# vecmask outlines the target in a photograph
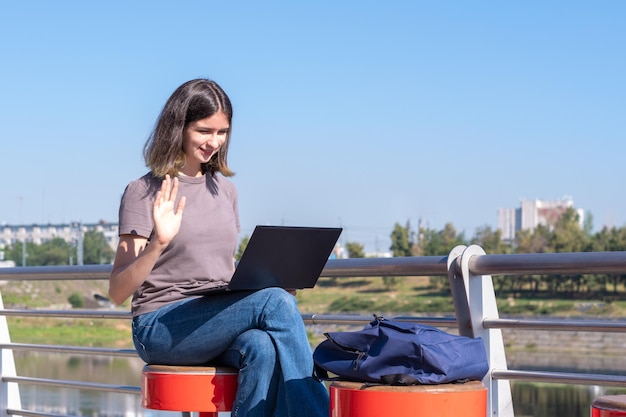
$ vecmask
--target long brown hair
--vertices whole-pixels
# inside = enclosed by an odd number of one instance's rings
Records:
[[[216,171],[227,177],[234,175],[228,166],[227,156],[232,126],[232,106],[230,100],[224,91],[216,82],[206,79],[196,79],[184,83],[174,91],[165,104],[157,120],[155,127],[145,144],[143,150],[144,160],[154,175],[158,177],[163,177],[167,174],[177,176],[180,170],[184,165],[183,140],[183,131],[188,124],[221,112],[225,114],[231,127],[227,133],[225,142],[221,145],[217,153],[206,163],[202,164],[203,173],[209,172],[213,176]]]

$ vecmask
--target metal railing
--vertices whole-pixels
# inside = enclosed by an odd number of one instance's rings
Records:
[[[509,380],[519,380],[591,385],[626,386],[626,376],[513,370],[508,370],[501,329],[527,329],[539,331],[569,331],[626,332],[626,324],[601,320],[592,321],[570,320],[503,319],[499,317],[491,275],[593,273],[626,274],[626,252],[496,255],[488,255],[478,246],[457,246],[446,256],[435,256],[396,258],[374,258],[329,260],[322,273],[323,277],[448,276],[456,318],[404,316],[393,319],[433,325],[439,327],[456,327],[459,334],[483,338],[491,369],[482,381],[488,387],[488,405],[487,416],[514,417]],[[60,417],[58,415],[22,409],[18,386],[28,384],[139,395],[140,387],[86,382],[25,377],[16,375],[13,352],[21,350],[116,357],[137,357],[133,349],[122,349],[14,343],[10,342],[7,321],[8,316],[31,317],[79,318],[130,320],[130,312],[113,310],[47,310],[5,309],[0,296],[0,346],[2,353],[0,360],[0,417],[12,415]],[[29,280],[107,280],[111,269],[109,265],[90,266],[32,267],[0,268],[0,280],[20,281]],[[371,321],[371,316],[361,316],[334,314],[302,314],[306,324],[332,324],[361,325]]]

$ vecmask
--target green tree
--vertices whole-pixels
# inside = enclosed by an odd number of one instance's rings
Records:
[[[111,248],[102,232],[93,230],[85,232],[83,239],[83,264],[107,264],[112,263],[115,253]]]
[[[250,239],[250,236],[244,236],[241,240],[239,244],[238,249],[235,255],[235,260],[238,261],[240,260],[242,255],[245,250]]]
[[[420,229],[420,241],[418,244],[418,249],[416,252],[425,256],[431,256],[446,255],[456,246],[466,244],[463,232],[459,235],[452,223],[447,223],[442,230],[437,231],[432,229]]]
[[[502,231],[500,230],[493,231],[490,226],[486,225],[476,229],[475,236],[471,239],[471,243],[481,246],[486,253],[491,254],[506,254],[511,253],[512,249],[511,245],[506,243],[502,239]]]
[[[566,252],[582,252],[588,250],[589,246],[589,240],[588,235],[580,226],[578,213],[572,208],[568,208],[558,219],[550,236],[549,243],[553,252],[559,253]]]
[[[345,247],[348,253],[348,257],[351,258],[364,258],[365,254],[363,245],[357,242],[346,242]]]
[[[572,208],[568,208],[559,218],[555,224],[553,229],[549,236],[549,242],[551,251],[556,253],[573,252],[583,252],[588,250],[590,246],[589,237],[587,233],[581,227],[578,213]],[[590,283],[591,277],[583,274],[564,275],[552,275],[545,278],[550,288],[559,288],[570,294],[570,296],[581,293]]]
[[[533,231],[527,229],[518,231],[516,235],[517,245],[515,249],[515,253],[548,253],[552,251],[549,246],[550,238],[550,233],[547,227],[540,225]]]
[[[68,265],[70,258],[76,259],[76,249],[62,238],[55,238],[38,245],[28,241],[26,244],[26,266],[45,266]],[[22,266],[22,242],[16,242],[8,252],[7,258],[13,260],[17,265]]]
[[[14,261],[17,266],[28,266],[32,265],[29,259],[30,254],[34,253],[35,248],[35,244],[31,242],[26,242],[24,254],[26,255],[25,259],[26,263],[23,265],[23,242],[18,241],[11,246],[5,249],[5,259]]]
[[[390,248],[394,257],[404,257],[412,255],[412,245],[409,238],[410,236],[408,224],[405,228],[398,223],[396,223],[390,237],[392,242]]]
[[[596,252],[621,251],[626,251],[626,227],[618,228],[613,227],[611,228],[605,227],[590,238],[589,250]],[[611,291],[613,295],[617,294],[620,283],[626,282],[626,275],[610,274],[604,274],[594,276],[595,287],[601,292],[607,292],[609,282],[611,285]]]
[[[32,253],[29,252],[28,257],[28,261],[29,265],[38,266],[44,266],[67,265],[70,263],[70,258],[76,260],[76,249],[62,238],[55,238],[38,245],[32,245]]]

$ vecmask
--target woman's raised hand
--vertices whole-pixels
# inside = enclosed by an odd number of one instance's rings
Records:
[[[153,206],[153,216],[155,231],[155,240],[160,244],[165,246],[169,244],[179,231],[183,213],[186,201],[186,197],[181,197],[177,205],[175,203],[179,185],[178,178],[171,179],[170,175],[166,175],[162,183],[161,189],[157,193]]]

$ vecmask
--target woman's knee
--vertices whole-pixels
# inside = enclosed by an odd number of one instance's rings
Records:
[[[274,343],[269,335],[264,331],[256,329],[251,329],[238,336],[229,349],[236,349],[240,354],[242,358],[242,366],[252,361],[259,360],[266,362],[273,362],[276,358],[276,351]]]
[[[267,288],[259,291],[259,295],[266,297],[267,301],[267,305],[270,305],[277,309],[281,310],[289,314],[299,314],[298,305],[295,296],[289,293],[285,289],[279,288],[271,287],[273,288]]]

